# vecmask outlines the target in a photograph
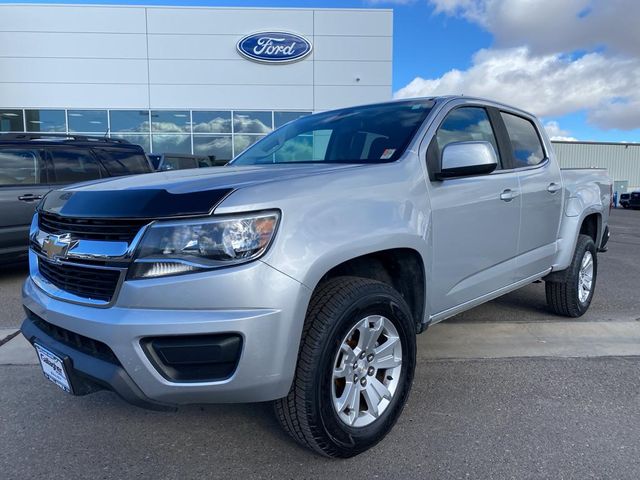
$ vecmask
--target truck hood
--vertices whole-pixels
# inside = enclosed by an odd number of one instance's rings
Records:
[[[209,214],[221,200],[237,189],[272,182],[280,182],[313,175],[322,175],[363,166],[354,164],[307,164],[289,165],[274,165],[213,167],[209,168],[171,171],[109,179],[74,185],[50,192],[40,206],[38,210],[70,217],[111,218],[159,218]]]

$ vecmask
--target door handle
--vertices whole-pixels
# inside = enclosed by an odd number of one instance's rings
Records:
[[[43,197],[42,195],[26,194],[18,197],[18,200],[25,202],[32,202],[37,201],[42,199]]]
[[[548,185],[547,190],[550,193],[555,193],[561,189],[561,186],[558,184],[554,182],[553,182]]]
[[[519,194],[516,190],[506,189],[500,194],[500,198],[502,201],[509,202],[518,196]]]

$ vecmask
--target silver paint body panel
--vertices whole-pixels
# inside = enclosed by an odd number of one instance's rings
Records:
[[[568,267],[583,218],[593,212],[601,216],[600,239],[608,220],[611,181],[603,170],[560,172],[551,145],[538,121],[527,113],[479,99],[449,97],[438,100],[429,118],[414,137],[403,157],[396,162],[368,165],[314,165],[227,167],[209,172],[179,171],[127,178],[81,187],[89,189],[148,188],[166,184],[169,191],[186,191],[233,185],[237,188],[216,207],[213,215],[276,209],[282,212],[279,227],[270,249],[257,261],[235,267],[179,276],[123,282],[112,306],[104,308],[73,304],[48,295],[29,278],[24,285],[24,305],[49,322],[108,344],[114,351],[133,380],[149,398],[169,403],[240,402],[272,400],[286,395],[293,378],[305,313],[313,291],[325,274],[339,263],[373,252],[398,248],[412,249],[422,257],[426,279],[424,323],[434,323],[543,277],[551,271]],[[441,120],[451,108],[464,104],[493,106],[528,117],[539,127],[548,158],[542,165],[530,168],[496,171],[487,175],[430,182],[425,160],[427,146]],[[224,382],[179,384],[164,380],[147,359],[139,346],[139,338],[155,335],[238,332],[246,341],[236,374]],[[513,193],[507,201],[500,196],[506,189]],[[552,192],[546,190],[551,183],[560,186]]]

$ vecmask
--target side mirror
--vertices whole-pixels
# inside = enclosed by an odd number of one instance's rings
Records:
[[[464,176],[488,174],[495,170],[498,164],[496,153],[492,144],[485,141],[469,141],[467,142],[457,142],[448,144],[442,152],[440,172],[436,173],[435,177],[439,180]]]

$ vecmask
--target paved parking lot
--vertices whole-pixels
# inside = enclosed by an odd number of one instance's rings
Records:
[[[368,453],[346,461],[325,460],[297,446],[280,430],[268,404],[186,407],[175,413],[151,412],[128,406],[108,391],[74,399],[45,381],[31,357],[3,355],[10,347],[20,351],[19,336],[0,347],[0,426],[0,464],[3,478],[159,478],[327,478],[349,476],[368,478],[469,478],[494,479],[555,478],[574,479],[597,478],[640,479],[640,304],[635,286],[640,275],[640,212],[614,210],[610,251],[601,256],[597,293],[589,313],[574,323],[552,316],[544,309],[544,284],[535,284],[437,325],[419,338],[419,359],[413,391],[404,414],[388,438]],[[18,293],[25,268],[13,268],[0,274],[0,329],[15,329],[22,319]]]

